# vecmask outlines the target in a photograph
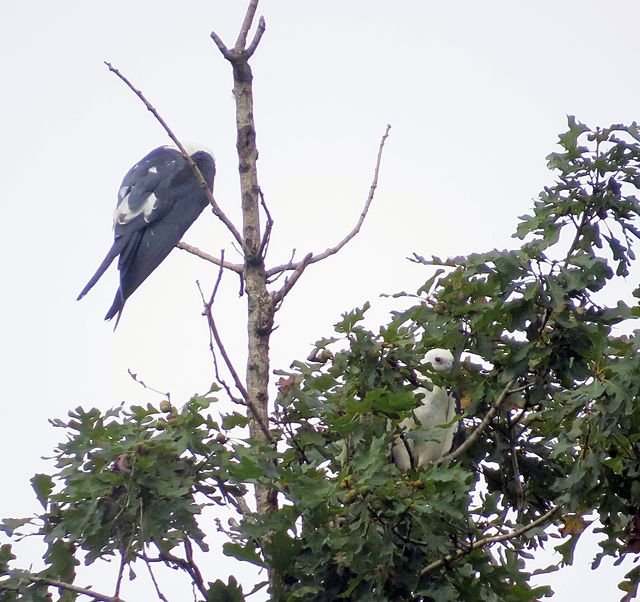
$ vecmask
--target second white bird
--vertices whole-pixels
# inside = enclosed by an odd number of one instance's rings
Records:
[[[411,468],[411,458],[407,449],[409,447],[416,468],[424,466],[439,459],[451,449],[453,439],[458,427],[458,422],[445,427],[455,417],[455,399],[442,387],[431,385],[431,389],[424,387],[417,388],[414,393],[423,395],[420,405],[414,409],[411,417],[404,419],[399,425],[404,432],[404,440],[399,435],[395,437],[392,449],[393,461],[400,470],[404,472]],[[445,349],[433,349],[426,354],[424,362],[435,372],[442,372],[451,371],[454,359],[450,351]],[[426,441],[415,440],[407,435],[416,431],[426,432],[432,431]]]

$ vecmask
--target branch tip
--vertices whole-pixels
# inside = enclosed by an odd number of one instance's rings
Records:
[[[307,256],[300,261],[296,262],[290,260],[288,264],[283,264],[267,270],[267,278],[271,277],[285,271],[297,271],[304,261],[307,266],[323,260],[337,253],[358,234],[371,206],[377,187],[379,174],[384,146],[390,131],[391,125],[387,124],[383,135],[380,141],[375,165],[373,178],[370,187],[364,206],[354,228],[337,244],[316,255]]]

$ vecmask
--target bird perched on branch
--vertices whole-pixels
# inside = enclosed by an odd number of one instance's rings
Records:
[[[420,405],[413,410],[412,416],[401,421],[399,426],[403,431],[403,435],[396,435],[392,447],[392,455],[394,463],[403,472],[412,468],[412,457],[414,468],[421,467],[439,459],[450,450],[458,423],[446,426],[455,416],[455,399],[443,388],[432,384],[428,378],[424,381],[429,387],[419,387],[414,391],[416,395],[421,395]],[[454,359],[450,351],[443,349],[432,349],[426,355],[424,361],[434,372],[446,372],[451,371]]]
[[[169,254],[208,203],[207,194],[193,170],[179,150],[169,146],[163,146],[153,150],[131,168],[122,181],[118,194],[118,200],[114,216],[114,243],[105,258],[78,297],[79,300],[90,290],[117,256],[120,275],[120,283],[112,305],[104,319],[109,320],[117,315],[116,327],[126,300]],[[212,191],[215,172],[215,163],[211,154],[206,150],[189,149],[190,156],[199,170],[208,188]]]

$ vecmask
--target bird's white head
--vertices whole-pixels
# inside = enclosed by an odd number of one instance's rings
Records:
[[[440,372],[451,371],[453,366],[454,358],[451,352],[445,349],[432,349],[426,353],[423,363],[425,365],[430,365],[433,371]]]

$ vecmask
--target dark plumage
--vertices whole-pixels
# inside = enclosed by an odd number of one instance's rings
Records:
[[[117,315],[116,326],[127,299],[167,256],[208,203],[207,197],[192,170],[178,149],[164,146],[153,150],[129,170],[122,182],[118,195],[118,201],[114,217],[114,243],[94,275],[81,292],[77,299],[82,298],[96,283],[115,258],[119,255],[120,284],[113,303],[105,317],[106,321]],[[190,154],[211,190],[215,173],[215,161],[208,151],[198,150]]]

